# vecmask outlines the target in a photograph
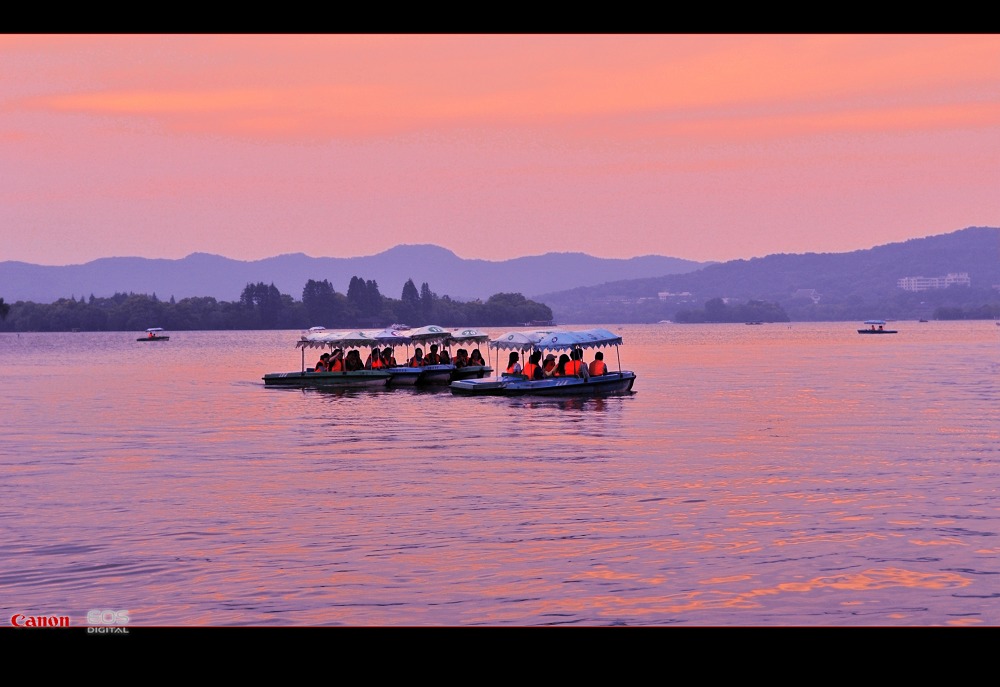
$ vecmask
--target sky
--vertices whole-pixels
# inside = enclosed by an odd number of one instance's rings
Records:
[[[401,244],[437,244],[467,259],[499,260],[551,252],[581,252],[613,259],[655,254],[699,261],[722,261],[781,253],[845,252],[978,226],[1000,226],[1000,34],[897,34],[222,34],[0,34],[0,259],[59,266],[119,255],[178,259],[199,251],[247,261],[295,252],[317,257],[366,257]]]

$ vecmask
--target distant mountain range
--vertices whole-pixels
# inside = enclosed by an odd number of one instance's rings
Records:
[[[12,261],[0,262],[0,295],[8,304],[23,300],[49,304],[61,298],[104,297],[119,293],[155,294],[162,300],[209,296],[221,301],[237,301],[248,283],[274,284],[279,291],[300,301],[307,280],[328,280],[339,293],[346,293],[353,276],[376,281],[383,295],[399,299],[405,282],[412,278],[418,290],[425,281],[434,293],[462,301],[484,299],[498,292],[517,292],[526,296],[625,279],[691,272],[710,264],[663,256],[646,256],[627,259],[598,258],[580,253],[551,253],[502,261],[463,259],[446,249],[432,245],[402,245],[372,256],[352,258],[314,258],[300,253],[283,255],[256,261],[241,261],[199,252],[178,260],[129,257],[109,257],[78,265],[44,266]]]
[[[779,254],[758,258],[713,264],[693,272],[649,278],[637,278],[539,294],[533,298],[550,306],[558,322],[653,322],[672,318],[679,310],[701,308],[708,299],[721,298],[738,301],[761,300],[782,304],[793,320],[838,320],[874,317],[926,317],[939,307],[977,307],[1000,302],[1000,228],[970,227],[955,232],[845,253]],[[903,290],[896,284],[901,277],[942,277],[952,274],[968,274],[969,286],[915,292]]]

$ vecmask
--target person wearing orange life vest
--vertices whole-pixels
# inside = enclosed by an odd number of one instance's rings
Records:
[[[544,377],[551,377],[555,375],[557,364],[555,355],[551,353],[546,355],[542,368]]]
[[[468,365],[473,366],[486,366],[486,362],[478,348],[472,351],[470,355]]]
[[[426,365],[425,359],[421,348],[415,348],[414,356],[409,360],[408,365],[410,367],[421,367]]]
[[[380,352],[377,346],[373,346],[366,360],[364,366],[368,370],[383,368],[383,365]]]
[[[572,350],[570,356],[570,360],[565,364],[564,373],[567,376],[574,376],[586,379],[589,377],[589,371],[587,366],[582,359],[582,349],[577,348]]]
[[[511,351],[509,355],[508,365],[506,369],[505,373],[509,375],[518,375],[522,374],[522,368],[519,359],[519,354],[515,351]]]
[[[425,365],[436,365],[441,364],[441,360],[440,355],[438,352],[438,344],[431,344],[430,349],[428,353],[425,357]]]
[[[590,363],[589,370],[590,376],[599,376],[607,373],[607,366],[603,360],[603,353],[599,351],[595,353],[595,359]]]
[[[540,365],[542,352],[537,350],[530,355],[528,363],[524,367],[522,372],[526,376],[528,380],[540,380],[544,379],[544,374]]]
[[[330,356],[329,361],[328,371],[333,372],[343,372],[345,368],[344,369],[343,353],[341,349],[335,349]]]
[[[315,372],[323,372],[328,371],[328,360],[331,354],[327,353],[323,353],[315,364],[314,369]]]
[[[393,355],[392,348],[390,347],[385,347],[381,354],[382,366],[386,368],[391,367],[397,367],[397,362]]]

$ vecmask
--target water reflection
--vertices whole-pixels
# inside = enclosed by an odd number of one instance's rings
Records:
[[[793,326],[627,326],[621,365],[638,373],[634,394],[607,398],[457,398],[445,387],[409,389],[264,389],[260,375],[287,368],[290,332],[182,332],[154,351],[128,334],[0,335],[5,388],[5,450],[0,459],[0,513],[8,536],[0,548],[0,604],[4,610],[67,613],[80,625],[89,608],[130,608],[136,625],[786,625],[1000,624],[995,566],[1000,480],[998,328],[930,323],[900,328],[893,342],[856,336],[851,325],[797,323]]]

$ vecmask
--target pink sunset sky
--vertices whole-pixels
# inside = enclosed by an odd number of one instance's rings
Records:
[[[76,264],[111,255],[177,259],[198,251],[249,261],[286,253],[341,257],[371,255],[403,243],[436,243],[464,258],[495,260],[567,250],[617,258],[656,254],[702,261],[747,258],[777,253],[844,252],[977,226],[1000,226],[1000,35],[397,34],[391,35],[25,35],[0,35],[0,259],[49,265]]]

